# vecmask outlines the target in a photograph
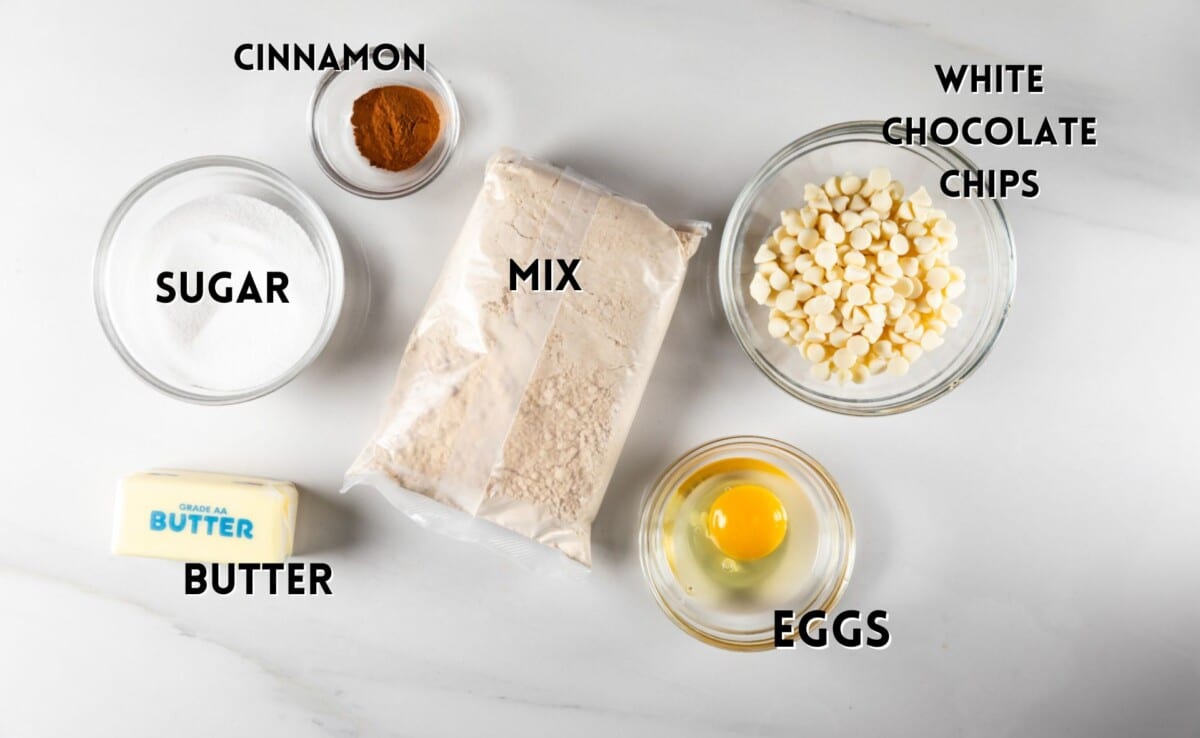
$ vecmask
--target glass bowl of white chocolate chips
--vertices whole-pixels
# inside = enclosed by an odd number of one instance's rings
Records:
[[[1007,317],[1015,285],[1016,260],[1012,234],[996,199],[945,197],[939,187],[943,172],[978,168],[955,149],[937,146],[895,146],[883,139],[883,122],[862,121],[834,125],[800,138],[774,155],[745,187],[733,205],[723,236],[720,257],[720,286],[726,317],[745,352],[772,381],[794,396],[820,408],[851,415],[885,415],[917,408],[953,390],[978,367],[995,342]]]

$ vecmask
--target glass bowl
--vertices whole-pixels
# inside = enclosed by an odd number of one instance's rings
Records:
[[[774,609],[791,609],[798,615],[817,608],[832,612],[848,583],[854,563],[855,537],[851,513],[835,481],[816,460],[788,444],[762,437],[742,436],[717,439],[691,450],[674,462],[649,488],[643,501],[639,530],[639,552],[643,574],[654,597],[665,614],[686,633],[710,645],[741,651],[764,650],[774,647]],[[781,601],[770,610],[729,612],[717,610],[697,598],[691,597],[674,575],[665,544],[664,526],[672,493],[695,472],[717,460],[748,457],[772,464],[799,483],[811,502],[817,525],[816,553],[808,584],[790,601]]]
[[[882,122],[860,120],[818,130],[791,143],[772,157],[743,189],[730,212],[721,245],[719,271],[721,296],[726,316],[740,344],[758,368],[787,393],[819,408],[851,415],[885,415],[914,409],[950,392],[975,370],[995,343],[1010,308],[1016,277],[1016,257],[1012,234],[999,203],[994,199],[944,197],[939,188],[940,174],[949,169],[977,169],[975,165],[953,148],[894,146],[882,139]],[[934,207],[944,209],[957,226],[958,246],[951,254],[952,263],[966,271],[966,292],[954,301],[964,311],[960,323],[944,333],[945,344],[914,361],[908,373],[898,377],[885,373],[873,376],[863,383],[840,385],[835,381],[814,379],[809,372],[810,362],[796,350],[767,333],[768,309],[749,298],[748,285],[755,272],[754,255],[761,244],[779,224],[780,211],[804,205],[803,185],[824,183],[828,177],[850,171],[863,176],[874,167],[887,167],[909,193],[924,185],[934,198]]]
[[[392,199],[412,194],[431,182],[447,164],[457,144],[461,117],[458,102],[448,81],[430,64],[426,62],[424,71],[415,67],[405,70],[401,64],[392,70],[357,70],[332,71],[321,77],[310,103],[309,110],[311,143],[318,163],[331,180],[347,191],[373,199]],[[420,89],[429,95],[437,108],[441,121],[441,130],[433,147],[420,162],[406,170],[395,172],[372,166],[356,147],[351,117],[354,102],[361,95],[374,88],[389,85],[401,85]]]
[[[236,157],[214,156],[183,160],[155,172],[133,188],[116,207],[102,235],[93,268],[93,287],[96,310],[107,338],[127,365],[147,383],[170,396],[200,404],[232,404],[260,397],[282,387],[309,365],[322,351],[336,327],[343,301],[344,287],[343,259],[335,232],[321,209],[308,195],[278,171],[257,162]],[[164,360],[154,355],[146,330],[139,330],[132,321],[147,308],[132,296],[141,293],[132,282],[139,260],[144,256],[148,233],[163,217],[197,198],[225,194],[237,194],[256,198],[282,210],[303,229],[317,253],[326,278],[327,288],[322,309],[323,317],[307,351],[282,372],[250,387],[218,388],[187,380]]]

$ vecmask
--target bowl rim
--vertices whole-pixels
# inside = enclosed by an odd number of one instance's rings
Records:
[[[317,132],[317,115],[321,101],[328,89],[340,74],[362,71],[336,69],[326,72],[318,81],[308,105],[308,131],[311,148],[319,166],[329,179],[346,191],[369,199],[382,200],[395,199],[407,196],[421,190],[435,179],[448,164],[457,148],[460,133],[461,109],[455,93],[449,82],[434,65],[427,61],[422,68],[416,67],[402,71],[423,74],[431,80],[441,96],[449,112],[449,120],[443,124],[442,133],[445,137],[446,145],[441,155],[425,175],[396,188],[380,190],[364,187],[344,177],[331,162],[326,154]]]
[[[845,539],[844,559],[833,588],[821,603],[814,608],[829,612],[840,602],[853,574],[857,545],[853,516],[840,487],[826,468],[810,455],[788,443],[767,437],[752,435],[732,435],[707,441],[683,453],[666,467],[646,489],[643,495],[638,522],[638,550],[643,579],[660,609],[681,630],[700,641],[727,650],[745,652],[771,650],[775,648],[773,635],[751,640],[725,639],[714,633],[701,629],[677,612],[666,599],[658,587],[651,561],[654,540],[660,531],[651,518],[660,503],[671,490],[665,486],[667,480],[678,473],[681,468],[703,454],[736,446],[763,447],[790,457],[797,463],[808,468],[822,481],[833,502],[836,514],[844,529]]]
[[[1006,246],[1009,277],[1007,285],[998,285],[993,288],[999,299],[988,319],[994,326],[981,343],[965,355],[943,380],[913,396],[904,395],[887,402],[836,399],[810,391],[780,371],[751,345],[735,298],[737,265],[733,263],[734,241],[749,211],[750,204],[784,165],[808,152],[811,148],[837,137],[848,135],[867,136],[886,144],[882,134],[884,121],[858,120],[834,124],[813,131],[785,145],[767,160],[741,190],[728,215],[720,246],[718,275],[722,304],[729,325],[744,353],[774,384],[794,397],[823,410],[854,416],[881,416],[901,413],[921,407],[945,395],[963,383],[979,366],[994,346],[1006,323],[1012,304],[1017,278],[1017,260],[1013,233],[999,199],[985,198],[985,208],[991,215],[989,221]],[[906,145],[897,148],[923,148],[963,169],[977,169],[976,165],[956,148],[931,144],[919,147]]]
[[[142,179],[123,196],[107,221],[93,261],[93,299],[98,318],[109,342],[128,368],[156,390],[174,398],[201,405],[227,405],[241,403],[267,395],[292,381],[320,355],[330,340],[339,321],[345,290],[343,257],[336,233],[324,212],[312,197],[281,172],[260,162],[237,156],[207,155],[186,159],[164,166]],[[111,255],[113,240],[126,215],[144,196],[163,183],[177,176],[202,169],[216,167],[239,169],[261,176],[273,182],[313,220],[320,234],[313,244],[329,267],[329,289],[323,323],[309,348],[292,367],[272,381],[259,387],[224,393],[200,394],[164,381],[136,360],[118,333],[111,311],[105,277]]]

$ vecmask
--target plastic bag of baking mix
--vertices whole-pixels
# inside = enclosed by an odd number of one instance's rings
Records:
[[[411,335],[380,428],[347,472],[343,491],[360,484],[376,488],[414,521],[458,538],[489,544],[534,565],[558,558],[550,548],[590,567],[590,531],[650,374],[681,289],[687,264],[709,227],[706,222],[670,227],[643,205],[621,197],[573,173],[504,149],[490,160],[480,192],[430,298]]]

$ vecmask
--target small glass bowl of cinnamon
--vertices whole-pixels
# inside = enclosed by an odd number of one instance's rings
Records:
[[[341,188],[361,196],[376,199],[391,199],[413,194],[434,179],[447,164],[457,144],[461,112],[450,84],[428,61],[422,69],[398,64],[393,70],[355,69],[328,72],[319,82],[309,105],[310,139],[320,168]]]

